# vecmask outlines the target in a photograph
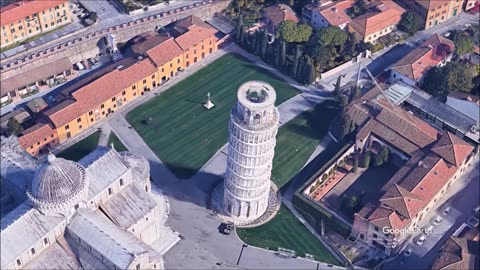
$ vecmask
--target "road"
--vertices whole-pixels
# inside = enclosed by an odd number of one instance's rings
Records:
[[[430,225],[432,220],[437,216],[442,216],[444,220],[441,224],[435,227],[432,233],[421,247],[409,240],[407,246],[412,249],[412,256],[406,257],[402,254],[397,256],[394,260],[386,264],[382,269],[398,269],[400,265],[404,269],[429,269],[438,255],[439,250],[446,241],[460,225],[466,221],[472,214],[472,210],[479,204],[480,199],[478,191],[480,188],[479,178],[480,180],[480,163],[478,157],[468,169],[463,176],[456,181],[450,188],[438,208],[429,215],[425,217],[424,222],[420,227]],[[451,211],[446,216],[441,213],[447,206],[451,206]],[[415,242],[418,238],[418,236],[413,238]]]
[[[35,53],[35,47],[54,40],[57,42],[52,42],[48,47],[53,47],[78,37],[87,35],[89,33],[102,30],[117,25],[125,23],[146,17],[175,9],[181,7],[191,5],[202,0],[189,0],[179,1],[162,8],[137,15],[129,15],[124,13],[117,7],[118,3],[113,4],[114,2],[111,3],[106,0],[80,0],[79,2],[89,10],[97,12],[99,18],[98,22],[82,32],[73,34],[73,31],[82,28],[75,18],[72,24],[67,26],[58,32],[55,31],[44,36],[34,41],[29,43],[29,48],[31,53]],[[6,55],[11,56],[27,49],[27,45],[23,47],[17,47],[2,54],[2,58]],[[14,58],[7,61],[2,61],[2,65],[4,65],[17,60],[19,58]],[[72,16],[76,16],[74,13]]]

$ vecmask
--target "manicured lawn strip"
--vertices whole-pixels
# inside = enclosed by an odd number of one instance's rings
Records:
[[[328,133],[328,128],[331,122],[338,113],[337,105],[331,101],[325,101],[312,110],[305,112],[283,125],[279,130],[277,137],[277,141],[275,149],[275,156],[273,162],[272,177],[272,181],[280,188],[291,180],[306,163],[318,144],[320,139]]]
[[[237,100],[237,90],[240,85],[249,80],[260,80],[271,84],[277,92],[277,105],[296,95],[298,91],[286,83],[278,79],[268,72],[236,54],[229,54],[224,56],[182,81],[152,100],[138,107],[127,115],[127,119],[148,145],[177,177],[186,179],[191,177],[228,141],[228,123],[230,111],[233,105]],[[207,110],[201,105],[206,99],[207,92],[211,92],[211,98],[216,107]],[[151,116],[151,121],[146,122]]]
[[[242,240],[250,245],[265,248],[272,250],[276,250],[280,247],[295,250],[296,254],[303,257],[306,253],[314,255],[316,260],[333,264],[340,265],[340,263],[334,258],[317,238],[312,234],[308,230],[283,204],[280,210],[274,218],[266,224],[253,228],[244,229],[240,228],[236,230],[238,235]]]
[[[69,160],[78,161],[85,156],[95,149],[97,148],[99,139],[101,134],[101,131],[96,131],[96,132],[87,137],[71,146],[59,153],[57,156]]]
[[[128,151],[128,150],[119,139],[113,131],[110,134],[108,141],[108,145],[109,147],[112,143],[114,144],[114,148],[119,152],[124,151]]]

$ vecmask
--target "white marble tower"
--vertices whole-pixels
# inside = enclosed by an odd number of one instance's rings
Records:
[[[252,221],[263,215],[267,209],[271,184],[271,172],[279,120],[279,113],[275,106],[276,94],[272,86],[266,83],[258,81],[249,81],[240,86],[237,95],[239,100],[232,108],[229,125],[229,141],[227,167],[224,185],[223,209],[235,222],[244,223]]]

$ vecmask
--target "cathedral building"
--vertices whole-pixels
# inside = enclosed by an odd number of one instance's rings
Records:
[[[1,224],[1,269],[164,269],[163,254],[179,240],[178,234],[165,226],[167,202],[157,189],[151,190],[149,162],[144,158],[129,152],[117,152],[114,148],[99,147],[78,162],[63,159],[50,154],[44,164],[36,164],[25,155],[22,162],[22,153],[15,144],[6,145],[2,143],[2,161],[8,162],[10,168],[4,168],[2,163],[2,191],[11,195],[2,194],[2,204],[9,202],[16,205],[14,209],[2,215]],[[19,163],[30,164],[27,172],[18,166]],[[18,192],[7,192],[25,189],[26,196],[20,196]],[[19,179],[19,174],[26,178]]]

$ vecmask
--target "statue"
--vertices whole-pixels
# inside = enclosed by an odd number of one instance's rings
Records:
[[[207,95],[207,101],[202,105],[209,110],[210,109],[214,107],[215,106],[212,102],[210,96],[210,92],[208,92]]]

